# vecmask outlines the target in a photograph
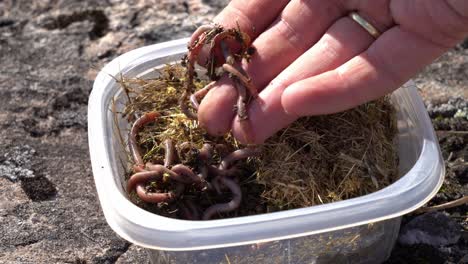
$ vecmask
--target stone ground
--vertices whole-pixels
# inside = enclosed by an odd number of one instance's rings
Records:
[[[149,1],[97,0],[75,1],[68,0],[12,1],[0,1],[0,145],[0,257],[0,263],[148,263],[147,256],[142,249],[119,238],[108,226],[102,214],[96,193],[90,166],[87,141],[87,101],[96,72],[111,59],[127,51],[145,45],[191,35],[196,26],[209,20],[226,4],[227,0],[157,0]],[[449,201],[467,194],[468,160],[468,121],[466,117],[468,92],[468,41],[464,42],[428,67],[416,79],[428,106],[440,139],[448,171],[446,184],[433,203]],[[399,241],[388,263],[468,263],[467,205],[440,213],[405,216]]]

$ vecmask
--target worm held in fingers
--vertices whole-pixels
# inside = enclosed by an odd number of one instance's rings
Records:
[[[214,81],[208,84],[203,88],[199,90],[190,96],[190,101],[194,109],[198,110],[199,106],[199,100],[203,100],[198,98],[203,98],[216,84],[216,82]]]
[[[200,36],[203,34],[205,34],[210,31],[214,29],[215,29],[216,25],[210,24],[208,25],[203,25],[197,28],[193,34],[192,35],[188,45],[189,48],[198,43],[199,41]]]
[[[239,119],[240,120],[244,120],[248,119],[248,117],[246,107],[246,102],[247,100],[245,88],[244,86],[238,84],[237,81],[234,81],[234,84],[238,92],[237,109],[237,115]]]
[[[220,43],[222,49],[224,47],[222,46],[226,39],[231,39],[235,40],[239,43],[241,44],[241,52],[239,53],[243,54],[247,52],[248,48],[251,44],[251,39],[249,35],[243,32],[238,31],[234,29],[229,29],[219,33],[215,36],[212,38],[210,48],[210,54],[213,54],[215,48],[218,43]]]
[[[250,78],[249,78],[244,75],[232,65],[226,63],[222,65],[223,69],[224,70],[230,74],[235,77],[248,89],[250,94],[255,98],[259,97],[258,96],[258,91],[253,84]]]

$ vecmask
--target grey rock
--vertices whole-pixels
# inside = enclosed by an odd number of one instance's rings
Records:
[[[427,108],[429,114],[431,118],[439,118],[443,117],[446,118],[459,117],[466,118],[466,113],[468,110],[468,100],[461,97],[457,97],[455,98],[451,98],[445,103],[440,104],[436,104],[428,103]]]
[[[134,263],[143,264],[148,264],[150,263],[150,259],[146,249],[133,245],[131,245],[126,252],[121,255],[116,262],[116,264],[130,264]]]
[[[91,172],[87,136],[87,106],[88,98],[96,72],[115,56],[144,45],[189,35],[196,26],[211,19],[221,8],[207,5],[201,1],[159,1],[115,0],[103,1],[46,0],[27,3],[23,1],[0,1],[0,127],[0,222],[0,263],[150,263],[145,250],[118,237],[107,224],[100,207]],[[142,32],[147,32],[149,38],[139,37]]]
[[[30,168],[30,162],[32,158],[36,151],[28,145],[22,146],[15,146],[8,152],[3,155],[3,159],[0,163],[0,176],[8,179],[12,181],[16,181],[20,178],[30,178],[34,177],[34,172]]]
[[[414,218],[410,222],[403,226],[398,239],[399,243],[404,245],[425,244],[435,246],[443,246],[457,243],[461,236],[461,227],[459,224],[443,213],[439,212],[434,212],[421,215]]]

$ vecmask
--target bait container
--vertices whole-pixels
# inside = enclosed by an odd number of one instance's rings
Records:
[[[147,248],[151,261],[155,263],[380,263],[389,257],[399,231],[401,216],[422,206],[436,194],[443,181],[445,171],[442,157],[432,125],[414,83],[409,82],[392,94],[392,102],[397,109],[398,129],[397,141],[399,158],[399,180],[382,190],[360,197],[311,207],[245,217],[205,221],[191,221],[166,218],[141,209],[129,200],[126,192],[124,180],[126,153],[118,133],[117,125],[124,131],[129,127],[125,120],[114,120],[112,109],[113,99],[117,102],[114,106],[121,109],[125,100],[124,94],[113,76],[123,75],[127,77],[146,76],[156,68],[179,60],[187,50],[188,39],[181,39],[140,48],[121,55],[105,66],[95,80],[88,107],[88,132],[93,174],[101,205],[107,222],[118,235],[134,244]]]

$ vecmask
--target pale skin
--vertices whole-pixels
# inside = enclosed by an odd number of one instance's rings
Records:
[[[198,110],[198,120],[211,134],[221,135],[231,130],[236,138],[244,143],[261,143],[276,132],[293,122],[299,117],[339,112],[380,97],[398,88],[438,57],[468,36],[468,1],[464,0],[290,0],[233,0],[213,21],[228,28],[236,26],[236,21],[242,30],[249,34],[257,51],[252,57],[251,62],[242,64],[244,69],[259,92],[259,97],[250,103],[247,110],[251,127],[250,142],[246,142],[241,125],[232,108],[237,99],[237,91],[228,77],[223,77],[208,93],[202,101]],[[376,39],[347,16],[351,11],[356,11],[383,34]]]

